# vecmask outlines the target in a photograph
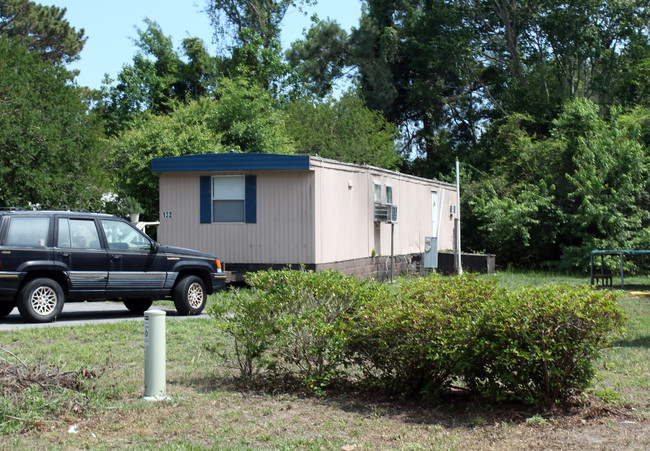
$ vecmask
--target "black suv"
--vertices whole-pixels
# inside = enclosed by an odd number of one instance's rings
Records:
[[[121,300],[131,312],[141,313],[148,309],[154,300],[171,297],[179,314],[190,315],[202,313],[208,295],[225,286],[226,276],[217,257],[192,250],[160,245],[129,222],[113,215],[62,211],[31,211],[11,209],[0,211],[0,319],[6,317],[16,305],[23,319],[34,322],[47,322],[55,320],[61,312],[66,300]]]

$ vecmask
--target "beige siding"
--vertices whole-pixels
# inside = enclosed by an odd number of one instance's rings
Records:
[[[311,163],[315,172],[316,194],[316,263],[326,263],[370,257],[374,252],[380,255],[391,255],[391,225],[386,223],[374,223],[373,185],[376,181],[382,185],[382,202],[385,202],[385,185],[391,185],[393,190],[393,205],[398,206],[398,222],[394,227],[394,253],[398,255],[420,253],[424,251],[424,237],[437,235],[433,230],[431,200],[431,192],[436,191],[443,207],[435,213],[440,216],[439,250],[453,250],[453,230],[455,216],[449,215],[450,205],[456,205],[456,188],[452,185],[371,167],[352,165],[314,158]]]
[[[191,248],[215,254],[226,262],[273,264],[296,263],[315,264],[314,247],[314,204],[313,173],[308,171],[294,171],[289,173],[275,172],[256,173],[257,177],[257,224],[200,224],[200,205],[199,178],[203,173],[161,173],[160,192],[161,212],[171,212],[171,218],[161,213],[159,235],[161,243]]]
[[[373,216],[372,193],[367,183],[367,171],[363,168],[343,165],[334,168],[324,163],[326,167],[315,167],[316,199],[316,259],[317,263],[333,262],[371,256],[372,248],[371,238],[373,227]]]

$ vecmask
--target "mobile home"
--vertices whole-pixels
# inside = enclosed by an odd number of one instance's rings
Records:
[[[339,162],[312,156],[239,153],[225,153],[161,158],[152,160],[152,169],[160,175],[160,223],[157,236],[162,243],[203,250],[223,257],[228,271],[242,271],[300,265],[317,271],[330,268],[365,277],[378,276],[391,253],[404,265],[428,252],[452,251],[454,244],[454,219],[458,213],[455,185],[408,175],[376,167]]]

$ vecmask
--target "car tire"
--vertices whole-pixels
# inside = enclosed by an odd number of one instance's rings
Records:
[[[47,278],[37,278],[25,284],[18,294],[17,306],[22,317],[27,321],[41,323],[50,322],[56,319],[62,311],[65,300],[63,291],[60,285],[54,280]]]
[[[15,306],[15,302],[0,302],[0,319],[2,319],[9,315],[13,310]]]
[[[124,299],[123,302],[126,308],[130,311],[135,314],[143,314],[152,304],[154,300],[148,299]]]
[[[189,275],[184,277],[177,283],[173,293],[173,298],[176,309],[179,315],[187,316],[188,315],[199,315],[204,309],[207,299],[207,295],[203,280],[199,277],[193,275]]]

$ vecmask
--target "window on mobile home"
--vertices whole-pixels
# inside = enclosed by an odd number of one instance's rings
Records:
[[[381,183],[375,182],[373,183],[374,191],[374,202],[377,203],[381,203],[382,201],[382,187]]]
[[[393,203],[393,191],[392,186],[388,185],[386,185],[385,188],[386,200],[386,204],[392,205]]]
[[[238,223],[255,224],[257,220],[257,175],[245,175],[240,176],[200,176],[200,224],[225,223]]]
[[[216,223],[245,223],[245,212],[246,188],[244,176],[221,176],[212,178],[212,221]]]

